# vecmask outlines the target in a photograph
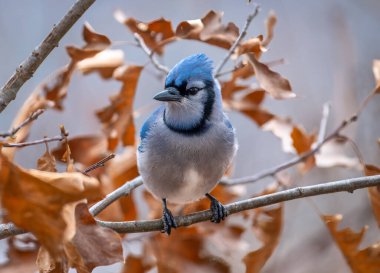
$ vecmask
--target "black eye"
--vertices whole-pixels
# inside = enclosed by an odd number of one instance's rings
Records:
[[[201,89],[197,87],[192,87],[190,88],[189,88],[186,90],[189,95],[194,95]]]

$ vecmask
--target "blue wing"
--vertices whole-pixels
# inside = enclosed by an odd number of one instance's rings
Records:
[[[225,124],[229,129],[234,130],[234,129],[230,121],[226,115],[224,114],[223,120]]]
[[[140,144],[138,148],[139,152],[144,152],[144,141],[147,137],[149,133],[149,132],[154,125],[157,120],[158,116],[159,117],[163,110],[163,109],[162,105],[161,107],[157,108],[148,118],[144,123],[141,129],[140,134],[140,140],[141,138]]]

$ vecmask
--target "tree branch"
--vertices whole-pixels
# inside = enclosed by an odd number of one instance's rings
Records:
[[[169,68],[159,63],[158,61],[152,53],[153,53],[146,45],[144,41],[141,36],[137,33],[134,33],[134,36],[136,41],[138,45],[144,52],[149,58],[153,65],[160,71],[166,74],[168,74],[170,70]]]
[[[40,109],[30,114],[20,125],[15,128],[11,129],[9,132],[5,133],[0,133],[0,137],[4,137],[3,138],[7,137],[14,136],[19,130],[27,125],[38,118],[45,110],[44,109]]]
[[[331,182],[318,184],[313,186],[299,187],[274,193],[249,199],[225,205],[228,215],[247,210],[275,204],[286,201],[308,197],[338,192],[349,192],[353,194],[354,190],[380,185],[380,175],[375,176],[354,178]],[[163,226],[162,220],[155,220],[134,221],[120,222],[110,222],[97,220],[99,225],[110,228],[120,233],[130,233],[156,231],[162,230]],[[212,214],[210,210],[206,210],[183,216],[179,216],[175,217],[176,223],[180,226],[188,226],[196,223],[208,221],[211,219]]]
[[[75,3],[57,25],[55,25],[49,34],[33,52],[29,55],[27,59],[22,62],[19,67],[4,86],[0,89],[0,113],[4,110],[11,101],[15,99],[18,92],[24,83],[30,79],[41,64],[54,48],[57,47],[60,40],[74,24],[95,1],[96,0],[77,0]]]
[[[88,167],[82,171],[81,171],[82,173],[87,175],[90,172],[98,168],[103,167],[104,167],[106,162],[114,158],[116,154],[112,153],[111,154],[97,162]]]
[[[91,207],[89,211],[93,216],[97,215],[107,207],[118,199],[123,196],[127,196],[131,191],[141,185],[142,185],[143,181],[140,175],[134,179],[134,180],[126,182],[125,184],[109,194],[102,200],[97,203]]]
[[[248,199],[225,205],[228,215],[234,214],[243,211],[275,204],[296,199],[339,192],[348,192],[352,193],[356,190],[380,185],[380,175],[370,176],[346,179],[338,181],[323,183],[311,186],[299,187]],[[110,228],[120,233],[131,233],[155,231],[161,230],[163,226],[161,219],[154,220],[129,221],[125,222],[112,222],[96,220],[99,225]],[[210,210],[206,210],[187,215],[174,217],[179,226],[188,226],[196,223],[210,221],[212,214]],[[108,205],[127,192],[128,190],[126,185],[130,184],[129,192],[134,188],[142,184],[142,179],[138,177],[107,196],[107,202],[103,203]],[[20,229],[11,223],[6,224],[0,224],[0,240],[10,236],[24,233],[27,231]],[[96,205],[89,210],[94,216],[102,210],[94,207],[98,205]],[[125,192],[121,190],[116,195],[116,192],[123,187]],[[115,197],[110,197],[112,193]]]
[[[7,148],[19,148],[29,146],[36,145],[44,143],[52,142],[56,141],[60,141],[64,140],[65,137],[62,135],[53,137],[49,138],[46,138],[46,137],[42,139],[28,142],[16,143],[4,143],[3,142],[2,147]]]
[[[257,15],[259,11],[259,7],[260,6],[256,5],[253,13],[248,15],[247,19],[242,31],[238,37],[230,48],[226,55],[222,60],[215,70],[214,75],[215,77],[219,77],[220,76],[219,74],[222,69],[228,60],[247,33],[247,31],[252,21]]]

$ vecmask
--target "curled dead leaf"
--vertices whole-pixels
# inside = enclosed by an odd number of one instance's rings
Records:
[[[166,42],[172,38],[174,38],[174,33],[171,22],[163,18],[158,19],[147,23],[142,22],[131,17],[127,17],[121,10],[118,10],[113,14],[117,21],[127,26],[132,33],[137,33],[141,36],[148,48],[149,48],[160,55],[163,53],[163,42]]]
[[[358,249],[360,244],[367,229],[367,227],[363,227],[358,233],[353,231],[349,228],[338,230],[338,226],[342,219],[342,215],[321,215],[321,219],[326,225],[330,233],[338,247],[344,256],[348,264],[353,272],[358,273],[375,273],[379,272],[380,264],[380,244],[375,244],[361,250]]]
[[[103,79],[107,79],[112,78],[115,69],[123,64],[124,52],[121,50],[106,49],[98,53],[92,57],[79,61],[76,66],[79,71],[86,75],[95,72],[99,73],[99,74]]]
[[[316,160],[316,165],[321,168],[328,168],[337,166],[349,168],[354,168],[360,170],[362,169],[360,161],[357,157],[352,157],[348,155],[347,149],[346,145],[347,141],[343,139],[333,139],[324,144],[319,151],[315,156]]]
[[[254,69],[257,80],[262,88],[270,94],[273,98],[278,99],[286,99],[293,98],[296,96],[292,91],[291,86],[288,80],[283,77],[278,73],[270,70],[268,66],[258,61],[254,55],[255,54],[247,54],[252,65]]]
[[[222,23],[222,19],[223,13],[220,12],[210,11],[204,17],[200,19],[184,21],[180,23],[177,27],[175,32],[177,36],[183,39],[187,39],[196,40],[203,42],[226,49],[230,48],[239,35],[239,29],[234,23],[230,22],[225,26]]]
[[[92,57],[100,52],[104,50],[111,45],[110,39],[106,36],[102,34],[95,32],[89,23],[86,22],[84,25],[82,34],[83,38],[86,43],[83,47],[80,48],[72,46],[67,46],[66,49],[73,62],[76,63],[84,59]]]
[[[135,129],[133,119],[133,103],[139,77],[143,68],[142,66],[122,66],[115,69],[113,77],[117,80],[122,82],[122,87],[118,94],[110,98],[112,104],[96,112],[97,116],[104,126],[105,133],[108,139],[108,150],[115,151],[120,140],[122,141],[123,146],[134,145],[135,141]]]
[[[253,220],[253,230],[256,236],[262,243],[262,247],[254,251],[248,253],[243,259],[243,261],[246,266],[246,273],[256,273],[261,272],[261,270],[276,248],[279,242],[281,234],[283,223],[283,206],[281,203],[278,207],[269,209],[265,208],[255,210],[255,214]]]
[[[57,171],[56,167],[56,163],[55,158],[51,153],[48,146],[48,143],[45,143],[46,147],[46,150],[44,154],[38,159],[37,164],[37,169],[42,171],[55,172]]]
[[[62,253],[62,238],[66,225],[61,215],[62,209],[65,204],[77,201],[86,198],[92,200],[99,199],[101,195],[99,188],[99,183],[97,179],[85,176],[80,173],[58,173],[35,170],[25,170],[12,163],[1,155],[1,169],[2,173],[1,186],[4,190],[2,194],[2,203],[4,208],[7,209],[9,219],[19,227],[27,230],[31,232],[37,237],[39,242],[47,249],[52,256],[57,257]]]

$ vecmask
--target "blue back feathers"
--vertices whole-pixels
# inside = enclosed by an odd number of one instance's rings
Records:
[[[208,58],[205,54],[201,53],[202,54],[195,54],[185,58],[175,65],[169,73],[167,77],[165,82],[165,86],[180,86],[184,83],[193,78],[200,80],[213,81],[213,64],[212,60]]]

